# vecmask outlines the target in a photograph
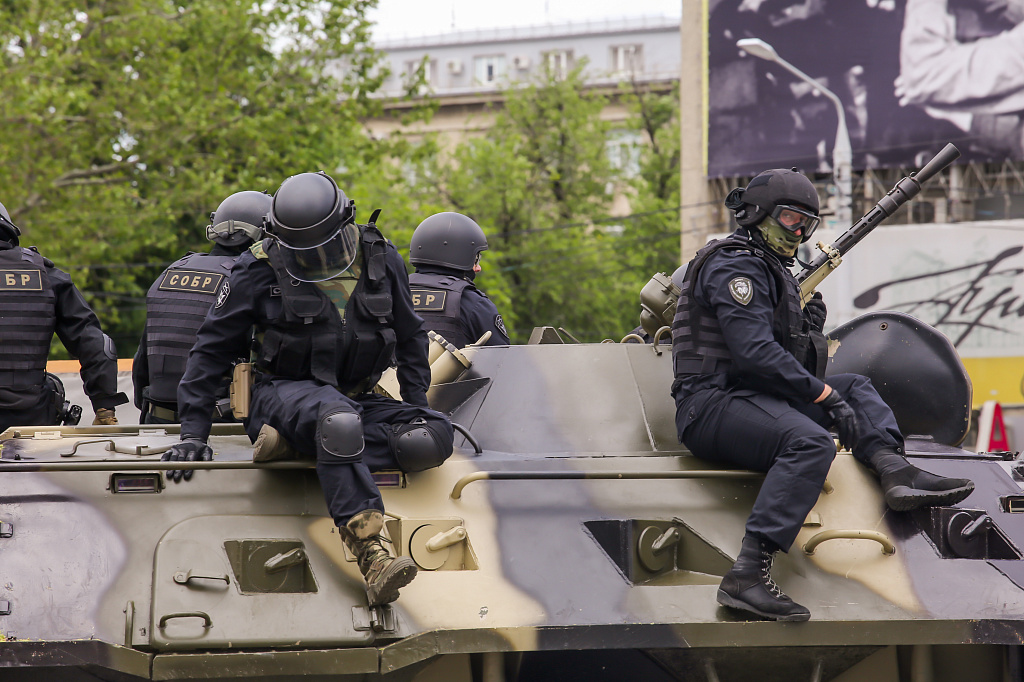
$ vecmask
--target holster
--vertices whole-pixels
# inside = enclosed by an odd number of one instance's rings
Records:
[[[252,362],[239,362],[233,367],[232,378],[229,391],[231,412],[236,419],[242,419],[247,418],[249,414],[252,383]]]

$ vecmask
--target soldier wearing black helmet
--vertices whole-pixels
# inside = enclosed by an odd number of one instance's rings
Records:
[[[413,308],[404,261],[375,225],[376,212],[367,225],[355,224],[355,207],[329,175],[309,172],[287,178],[275,194],[264,239],[238,258],[197,336],[177,395],[181,424],[181,441],[163,456],[170,461],[209,460],[213,454],[207,444],[218,381],[236,357],[250,354],[250,328],[255,328],[251,349],[256,377],[246,427],[259,459],[277,458],[292,451],[314,459],[329,511],[343,540],[358,560],[371,606],[396,600],[399,589],[413,579],[417,569],[410,557],[391,557],[383,538],[383,502],[370,472],[381,469],[419,471],[440,465],[452,453],[453,433],[449,419],[427,406],[426,393],[429,383],[426,330]],[[370,392],[394,356],[403,402]]]
[[[228,196],[210,216],[211,224],[206,227],[206,237],[215,243],[210,253],[190,253],[170,265],[152,284],[147,294],[147,318],[139,348],[134,358],[132,374],[136,406],[140,409],[142,423],[178,423],[177,390],[184,371],[188,354],[196,339],[196,334],[236,259],[261,237],[264,220],[271,210],[272,196],[258,191],[241,191]],[[228,394],[229,377],[225,375],[218,390],[213,421],[233,421]]]
[[[415,309],[424,320],[427,328],[439,334],[451,343],[460,348],[478,341],[487,331],[492,333],[485,345],[508,345],[510,340],[502,319],[493,302],[473,284],[475,277],[481,270],[481,253],[488,248],[486,237],[479,225],[467,216],[452,212],[443,212],[428,217],[415,229],[410,246],[410,261],[417,271],[409,277]]]
[[[21,231],[12,221],[7,209],[0,203],[0,431],[16,425],[52,425],[60,423],[64,406],[63,386],[56,377],[45,372],[52,335],[56,333],[70,353],[80,361],[82,382],[96,414],[94,425],[116,425],[115,407],[128,402],[126,395],[117,391],[117,358],[112,340],[103,333],[99,321],[69,276],[32,247],[19,247]]]
[[[697,457],[767,472],[748,521],[738,558],[718,589],[718,603],[773,620],[809,620],[810,611],[784,594],[770,577],[774,552],[788,550],[817,499],[837,449],[828,428],[835,427],[841,443],[852,450],[853,456],[880,475],[887,505],[897,511],[959,502],[973,491],[972,481],[939,477],[912,466],[903,456],[904,441],[892,413],[866,377],[845,373],[824,378],[825,347],[822,332],[827,310],[818,295],[801,311],[798,284],[789,270],[798,245],[810,237],[818,223],[818,195],[808,179],[794,170],[774,169],[758,174],[745,189],[733,189],[726,201],[740,226],[730,237],[707,244],[691,260],[683,278],[672,328],[676,424],[680,441]]]

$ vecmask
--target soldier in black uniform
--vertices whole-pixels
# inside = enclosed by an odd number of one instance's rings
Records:
[[[256,375],[246,427],[251,439],[281,438],[302,455],[314,457],[328,508],[365,578],[370,605],[391,602],[416,573],[416,564],[408,557],[391,557],[382,538],[384,504],[370,472],[390,468],[416,472],[440,465],[452,453],[453,433],[449,419],[428,407],[426,393],[429,383],[426,331],[413,309],[404,260],[374,225],[356,225],[354,205],[328,175],[321,173],[303,173],[287,179],[276,193],[266,229],[269,236],[238,258],[197,336],[177,395],[181,424],[181,441],[163,456],[170,461],[210,460],[212,453],[207,443],[217,386],[233,359],[250,352],[250,328],[255,328],[252,356]],[[404,403],[370,392],[394,356],[398,362],[397,372]]]
[[[141,422],[145,424],[178,423],[177,404],[177,389],[197,333],[237,257],[248,249],[262,234],[262,225],[271,208],[272,196],[258,191],[242,191],[227,197],[211,215],[211,223],[207,228],[207,238],[216,243],[210,253],[190,253],[172,264],[156,280],[147,293],[147,318],[142,338],[133,363],[133,379],[136,406],[141,410]],[[232,421],[228,392],[229,376],[225,376],[218,390],[214,422]]]
[[[827,426],[836,427],[841,441],[857,459],[879,474],[887,505],[897,511],[959,502],[973,491],[972,481],[939,477],[912,466],[903,455],[904,442],[893,414],[866,377],[852,374],[833,375],[823,382],[826,353],[822,330],[827,312],[819,294],[801,311],[798,284],[788,269],[800,243],[807,240],[818,223],[818,196],[812,184],[800,172],[773,169],[757,175],[745,189],[735,189],[726,200],[741,227],[728,238],[710,243],[699,251],[686,270],[672,327],[676,424],[680,440],[698,457],[767,473],[749,518],[740,554],[718,590],[718,602],[771,620],[809,620],[810,612],[783,593],[771,579],[770,570],[775,551],[787,551],[818,496],[837,449]]]
[[[82,382],[96,414],[93,424],[116,425],[115,407],[128,402],[127,396],[117,391],[117,356],[112,340],[103,333],[97,318],[67,274],[55,267],[52,261],[40,255],[34,247],[19,247],[20,230],[12,221],[5,207],[0,203],[0,432],[11,426],[53,425],[58,423],[59,412],[63,405],[63,388],[55,378],[45,372],[52,337],[55,332],[72,355],[80,360]]]
[[[474,277],[481,271],[480,259],[482,252],[488,248],[485,234],[478,224],[467,216],[452,212],[443,212],[428,217],[415,229],[410,246],[410,261],[417,271],[409,277],[416,312],[424,319],[426,328],[437,333],[458,348],[474,343],[490,330],[491,336],[485,345],[508,345],[510,340],[502,319],[493,302],[473,284]]]

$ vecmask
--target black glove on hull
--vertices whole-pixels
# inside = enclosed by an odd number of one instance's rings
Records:
[[[201,439],[185,436],[180,443],[175,444],[161,457],[162,461],[191,462],[196,461],[211,461],[213,453],[211,448]],[[195,470],[189,469],[187,470],[174,470],[168,471],[167,476],[177,483],[190,480]]]

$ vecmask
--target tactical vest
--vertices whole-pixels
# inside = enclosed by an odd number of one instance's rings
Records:
[[[360,386],[374,384],[391,362],[397,338],[391,325],[393,321],[392,281],[387,272],[386,261],[388,242],[373,225],[360,226],[360,240],[365,268],[345,308],[344,321],[330,299],[316,284],[295,280],[286,272],[275,240],[264,240],[263,246],[276,277],[282,301],[281,316],[268,322],[260,343],[254,347],[254,363],[259,370],[273,375],[296,379],[314,379],[348,393]]]
[[[416,273],[409,276],[414,309],[425,320],[425,328],[433,331],[443,337],[459,349],[477,340],[468,338],[461,323],[461,300],[463,291],[469,288],[476,288],[469,281],[455,276],[434,274]]]
[[[174,263],[153,283],[147,294],[146,349],[149,372],[149,397],[154,401],[162,403],[176,403],[177,389],[183,375],[188,355],[196,340],[197,333],[237,257],[193,253],[185,256]]]
[[[13,388],[43,387],[45,368],[52,338],[56,327],[55,293],[46,273],[46,266],[51,264],[38,253],[27,248],[16,247],[0,251],[0,384]]]
[[[775,280],[780,299],[773,312],[772,337],[806,367],[808,363],[810,340],[810,326],[801,309],[799,288],[795,279],[778,260],[746,240],[731,237],[711,242],[699,250],[689,265],[684,277],[672,327],[674,373],[676,377],[699,374],[732,373],[733,361],[716,316],[697,301],[693,294],[692,288],[707,260],[718,251],[725,250],[746,252],[759,258],[767,265]],[[820,358],[821,375],[824,369],[824,358]],[[808,370],[817,373],[817,367]]]

